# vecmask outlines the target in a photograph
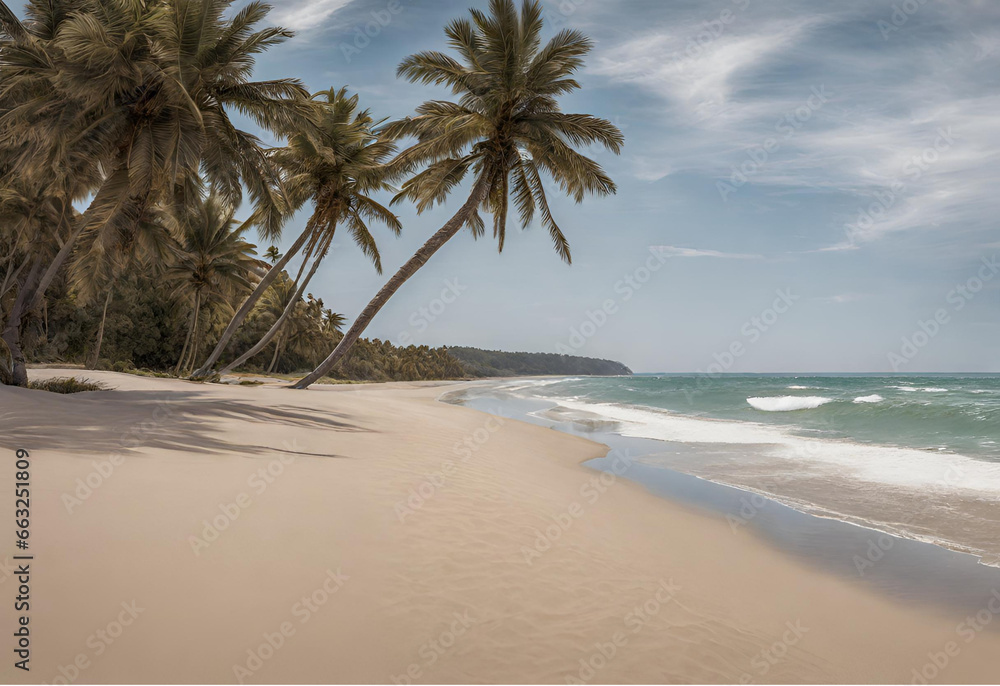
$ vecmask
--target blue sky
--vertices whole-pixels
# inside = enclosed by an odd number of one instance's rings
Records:
[[[491,240],[459,234],[384,308],[366,335],[395,341],[579,354],[621,360],[637,371],[1000,371],[1000,274],[992,261],[1000,254],[997,218],[1000,171],[1000,4],[991,0],[809,0],[543,0],[551,28],[576,27],[593,37],[595,46],[579,79],[584,89],[564,100],[564,109],[601,115],[621,126],[628,140],[622,156],[593,152],[620,186],[616,197],[584,201],[554,200],[554,213],[572,243],[574,264],[562,264],[539,225],[510,236],[502,255]],[[396,80],[395,67],[408,53],[445,47],[442,26],[484,0],[292,0],[276,4],[271,19],[296,30],[298,36],[259,59],[259,77],[297,76],[312,90],[348,85],[380,117],[405,116],[423,100],[449,97],[447,92]],[[404,236],[377,233],[387,274],[381,278],[354,246],[345,241],[315,278],[311,291],[351,319],[383,282],[465,199],[460,190],[446,206],[418,217],[410,205],[399,206]],[[306,220],[302,213],[285,230],[289,241]]]

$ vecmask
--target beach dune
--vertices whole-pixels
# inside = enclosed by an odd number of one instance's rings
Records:
[[[14,450],[27,449],[31,464],[31,672],[16,670],[8,645],[0,677],[5,682],[359,682],[363,683],[548,682],[989,682],[999,678],[1000,635],[992,627],[971,631],[962,616],[901,604],[797,562],[741,529],[735,533],[723,518],[684,508],[580,465],[607,448],[560,432],[437,402],[445,384],[323,385],[302,393],[273,386],[212,385],[99,372],[33,370],[34,377],[84,375],[116,390],[67,396],[0,386],[0,445],[9,456],[0,475],[0,509],[14,512]],[[14,628],[15,576],[2,572],[0,621],[7,637]]]

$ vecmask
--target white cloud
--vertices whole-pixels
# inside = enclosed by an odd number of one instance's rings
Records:
[[[590,71],[616,85],[629,82],[641,88],[650,103],[645,111],[652,132],[630,158],[635,177],[652,182],[673,174],[694,173],[729,183],[735,171],[749,164],[746,183],[764,191],[807,190],[844,197],[836,215],[843,224],[844,238],[823,250],[847,250],[898,232],[960,226],[973,231],[987,231],[995,213],[995,190],[1000,184],[1000,96],[991,85],[1000,59],[1000,38],[993,4],[977,4],[974,11],[958,2],[929,6],[904,29],[918,32],[917,20],[927,20],[940,35],[934,40],[913,41],[895,33],[885,41],[873,27],[883,10],[868,2],[849,0],[817,10],[815,3],[787,1],[740,12],[715,36],[705,40],[706,21],[713,19],[709,5],[688,5],[681,17],[664,15],[670,21],[648,23],[648,31],[600,52]],[[830,93],[830,98],[787,137],[776,132],[776,122],[805,105],[817,86]],[[760,165],[751,162],[770,138],[779,144]],[[953,130],[955,138],[941,147],[939,131]],[[867,25],[871,36],[866,39],[858,29]]]
[[[752,254],[729,253],[711,250],[688,248],[673,246],[659,245],[661,246],[651,246],[650,249],[656,251],[662,256],[671,257],[694,258],[706,257],[711,258],[734,259],[750,260],[759,259],[763,259],[763,255]]]
[[[299,0],[294,2],[282,3],[277,10],[275,15],[276,23],[291,29],[299,31],[317,28],[321,23],[353,0]]]
[[[856,293],[843,293],[821,298],[818,298],[818,300],[835,304],[844,304],[859,301],[870,296],[866,294]]]
[[[753,70],[771,57],[800,42],[810,30],[823,22],[819,17],[804,17],[795,19],[782,19],[759,26],[745,27],[740,33],[734,27],[709,40],[698,40],[699,33],[705,30],[700,24],[684,24],[665,31],[659,27],[652,33],[634,38],[600,55],[590,71],[623,82],[635,83],[663,97],[675,107],[674,114],[688,123],[699,122],[718,116],[753,116],[742,108],[735,111],[728,109],[741,74]]]

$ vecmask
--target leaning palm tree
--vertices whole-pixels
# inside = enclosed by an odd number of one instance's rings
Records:
[[[177,374],[192,367],[197,357],[204,329],[201,316],[204,308],[216,303],[228,308],[229,301],[252,288],[252,275],[263,266],[261,261],[254,257],[254,245],[248,243],[241,237],[247,225],[238,226],[233,217],[234,211],[222,198],[210,194],[203,202],[199,202],[185,213],[181,228],[182,238],[175,250],[175,261],[165,272],[165,279],[175,284],[174,295],[182,302],[190,304],[188,333],[175,370]]]
[[[313,211],[302,234],[304,256],[296,280],[297,288],[282,314],[259,342],[248,351],[223,368],[219,373],[227,373],[261,352],[284,326],[328,252],[338,227],[345,225],[352,239],[373,262],[381,274],[381,262],[377,245],[366,222],[374,221],[384,224],[397,236],[402,228],[397,217],[371,197],[375,192],[393,190],[390,183],[401,175],[400,167],[389,163],[396,151],[395,142],[374,130],[377,126],[369,111],[358,109],[358,95],[348,96],[346,89],[330,89],[313,95],[315,111],[312,123],[284,132],[288,137],[288,146],[269,151],[269,157],[281,171],[290,213],[312,200]],[[192,376],[199,377],[208,375],[254,303],[267,288],[258,287],[236,314],[205,363]],[[280,261],[270,268],[272,273],[281,273]],[[310,259],[313,263],[303,279],[303,273]]]
[[[290,305],[297,290],[295,282],[286,277],[279,277],[261,298],[255,310],[259,318],[264,321],[271,321],[272,325],[282,318]],[[271,362],[266,371],[270,373],[276,364],[279,356],[283,340],[280,330],[274,338],[274,351]]]
[[[93,199],[53,256],[41,256],[30,281],[21,286],[27,291],[22,313],[34,309],[85,231],[127,231],[155,205],[180,206],[186,199],[180,179],[199,172],[235,207],[246,191],[256,207],[255,218],[263,234],[272,239],[280,229],[281,186],[256,137],[235,127],[229,116],[234,108],[264,129],[290,128],[303,114],[302,104],[308,94],[296,80],[251,81],[256,55],[293,35],[279,26],[255,30],[270,8],[255,0],[227,19],[223,17],[232,0],[32,0],[27,6],[28,21],[23,23],[0,1],[0,27],[7,38],[0,53],[1,135],[25,141],[13,171],[29,178],[39,170],[69,168],[67,161],[87,160],[89,173],[98,172],[101,179],[87,190]]]
[[[337,346],[318,368],[293,386],[302,389],[317,381],[342,360],[384,304],[441,247],[465,226],[477,237],[486,231],[479,210],[492,213],[494,236],[503,250],[509,199],[512,195],[522,226],[527,227],[538,213],[561,258],[570,263],[569,244],[550,212],[542,180],[543,171],[579,203],[589,193],[607,196],[617,188],[598,164],[571,147],[597,143],[618,154],[624,142],[621,132],[606,120],[583,114],[562,113],[556,98],[580,87],[573,77],[591,48],[590,40],[575,30],[562,30],[541,47],[542,9],[537,0],[525,0],[519,13],[512,0],[491,0],[489,14],[471,9],[471,20],[461,19],[448,23],[445,32],[459,59],[437,52],[421,52],[404,59],[396,73],[412,82],[449,86],[459,102],[429,101],[418,107],[417,115],[388,126],[387,134],[416,137],[417,143],[400,155],[398,165],[428,164],[427,168],[407,182],[396,199],[410,199],[421,213],[441,201],[472,172],[472,193],[455,215],[412,256],[366,306]]]
[[[2,169],[0,164],[0,222],[3,226],[4,236],[1,262],[5,267],[0,292],[0,337],[10,357],[10,365],[0,356],[0,383],[22,386],[27,385],[26,358],[21,342],[22,322],[25,316],[38,307],[30,301],[36,285],[42,277],[44,266],[60,249],[60,245],[67,240],[72,231],[72,224],[79,216],[72,204],[73,199],[64,193],[66,186],[54,175],[48,175],[44,182],[37,178],[30,180]],[[72,174],[72,170],[60,170],[59,178]]]

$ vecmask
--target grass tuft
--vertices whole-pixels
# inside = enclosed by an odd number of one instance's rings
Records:
[[[30,381],[28,385],[30,389],[46,391],[63,394],[69,394],[83,392],[110,390],[108,386],[98,382],[93,382],[87,379],[78,379],[74,377],[60,377],[44,380]]]

